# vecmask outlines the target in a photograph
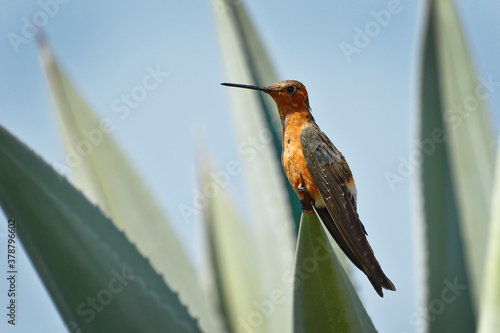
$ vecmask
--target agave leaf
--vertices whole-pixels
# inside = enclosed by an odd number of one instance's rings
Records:
[[[260,95],[240,89],[228,89],[233,107],[231,109],[237,135],[237,144],[244,175],[250,208],[250,231],[256,241],[258,261],[261,263],[259,285],[259,293],[254,297],[257,301],[269,299],[274,290],[283,291],[283,303],[275,307],[273,315],[264,318],[263,326],[267,327],[269,332],[289,332],[291,323],[291,291],[286,286],[283,280],[283,275],[289,273],[293,266],[294,236],[294,225],[289,196],[280,163],[269,132],[265,114],[262,110],[262,101]],[[253,83],[253,71],[248,64],[246,50],[242,46],[243,40],[234,15],[234,11],[244,11],[241,2],[216,1],[216,19],[228,81],[248,83]]]
[[[481,297],[478,333],[488,333],[497,331],[500,326],[500,244],[500,205],[497,204],[500,202],[500,150],[497,150],[497,155],[494,188],[491,203],[491,219],[486,261],[483,287]]]
[[[441,332],[448,329],[456,331],[463,327],[468,331],[474,331],[475,324],[469,287],[458,298],[446,305],[445,310],[437,316],[433,313],[429,306],[433,300],[440,300],[442,291],[446,288],[445,281],[453,282],[456,278],[461,285],[470,285],[465,264],[463,243],[461,237],[456,200],[450,172],[450,163],[446,146],[443,142],[435,141],[432,153],[425,156],[420,166],[420,179],[417,183],[420,194],[419,214],[422,232],[420,243],[420,248],[424,257],[421,278],[421,283],[424,293],[422,308],[426,311],[425,315],[426,320],[421,321],[420,329],[426,327],[427,332]],[[426,36],[421,87],[420,126],[416,146],[425,141],[430,143],[433,137],[440,138],[435,133],[444,132],[443,121],[441,114],[441,98],[438,85],[438,71],[435,52],[434,19],[431,15]]]
[[[165,284],[160,276],[153,270],[148,262],[102,212],[91,203],[79,192],[29,149],[0,126],[0,158],[2,165],[0,172],[0,203],[9,219],[15,220],[17,233],[31,259],[66,323],[69,330],[74,331],[78,328],[86,332],[200,332],[196,320],[191,317],[176,295]]]
[[[43,65],[63,132],[67,150],[66,167],[70,167],[74,177],[74,184],[81,189],[83,193],[102,209],[136,246],[143,256],[147,257],[156,271],[162,275],[168,285],[179,294],[182,301],[187,305],[192,315],[199,318],[202,329],[212,332],[222,332],[222,327],[218,317],[204,296],[195,271],[176,235],[155,200],[113,139],[109,133],[110,125],[98,120],[59,67],[44,39],[40,39],[40,51]],[[83,150],[83,143],[87,143],[86,147],[90,152]]]
[[[230,82],[267,86],[279,80],[271,61],[249,17],[241,0],[214,0],[216,18],[219,28],[219,34],[223,51],[223,56],[225,60],[227,77]],[[254,135],[258,134],[267,135],[273,147],[272,152],[278,161],[281,159],[282,140],[281,123],[274,101],[263,94],[255,94],[256,103],[264,118],[258,132],[254,132]],[[288,181],[282,172],[281,178],[286,189],[295,224],[297,233],[301,214],[301,209],[295,193]],[[238,67],[231,66],[235,56],[240,57]],[[222,30],[223,27],[232,31]]]
[[[490,217],[490,202],[494,172],[494,142],[485,105],[483,101],[489,97],[493,88],[486,84],[487,78],[481,78],[479,82],[469,53],[455,9],[451,0],[436,0],[434,4],[436,49],[440,91],[442,104],[441,112],[447,137],[446,142],[454,192],[457,204],[462,239],[464,243],[467,271],[471,284],[471,293],[475,310],[477,309],[483,276]]]
[[[420,125],[416,148],[421,152],[423,160],[420,164],[420,214],[423,230],[421,242],[424,253],[423,277],[425,320],[421,321],[429,332],[454,331],[475,331],[475,312],[482,277],[488,221],[489,199],[491,188],[486,184],[492,180],[492,141],[486,113],[482,100],[475,94],[487,88],[478,84],[453,5],[449,0],[435,0],[429,6],[428,23],[424,46],[421,88]],[[469,103],[473,100],[478,104],[472,109]],[[438,308],[442,303],[446,306]]]
[[[293,332],[297,333],[302,332],[377,332],[372,322],[361,302],[349,278],[338,260],[321,223],[315,214],[303,213],[299,231],[294,277]]]
[[[255,325],[251,316],[257,310],[253,302],[257,300],[254,295],[258,295],[259,265],[256,254],[257,250],[256,245],[248,229],[227,196],[222,188],[219,195],[210,198],[205,210],[205,218],[207,231],[209,251],[211,255],[212,267],[215,279],[215,283],[219,298],[219,302],[230,332],[237,332],[248,330],[255,332],[265,332],[265,325]],[[203,183],[207,184],[213,181],[207,169]]]

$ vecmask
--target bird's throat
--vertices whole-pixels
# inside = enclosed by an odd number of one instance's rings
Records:
[[[289,110],[287,110],[278,109],[280,115],[283,133],[286,131],[288,126],[297,126],[300,128],[307,123],[314,123],[314,119],[312,115],[309,110],[303,110],[291,112],[285,112]]]

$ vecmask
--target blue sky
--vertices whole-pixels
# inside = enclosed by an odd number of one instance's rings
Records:
[[[99,117],[111,119],[115,127],[113,135],[135,166],[169,218],[177,222],[174,226],[196,265],[202,267],[202,239],[200,223],[184,224],[178,206],[191,203],[196,180],[195,154],[194,147],[198,132],[203,132],[218,166],[239,157],[234,143],[226,89],[218,84],[225,81],[211,1],[63,1],[55,7],[55,0],[19,2],[0,0],[0,123],[52,164],[64,162],[64,145],[40,65],[35,41],[32,37],[13,47],[12,34],[22,35],[25,20],[44,20],[43,11],[49,13],[42,24],[55,54],[66,73]],[[281,79],[295,79],[304,83],[308,89],[312,111],[319,125],[346,157],[354,174],[359,194],[359,213],[369,233],[369,239],[385,271],[399,289],[380,300],[362,275],[355,273],[361,297],[376,327],[382,332],[413,332],[418,329],[410,319],[418,311],[416,269],[412,184],[415,174],[391,188],[384,176],[387,171],[396,172],[401,159],[410,154],[416,127],[418,81],[424,9],[421,2],[408,0],[359,2],[317,1],[309,4],[302,1],[270,1],[255,0],[246,5]],[[493,1],[472,1],[460,0],[456,3],[479,75],[500,81],[499,46],[500,26],[498,22],[500,3]],[[0,325],[1,332],[66,332],[61,320],[26,257],[21,253],[20,261],[18,326],[11,328],[3,318]],[[149,68],[157,68],[168,75],[122,119],[113,110],[113,102],[141,83]],[[395,9],[386,24],[356,52],[347,57],[340,46],[355,43],[355,32],[375,20],[376,13],[389,8]],[[496,135],[500,118],[500,93],[496,90],[487,101]],[[236,205],[245,214],[242,176],[234,176],[231,183]],[[0,254],[5,243],[6,223],[0,223]],[[6,281],[0,281],[0,296],[7,288]],[[1,295],[0,307],[7,298]]]

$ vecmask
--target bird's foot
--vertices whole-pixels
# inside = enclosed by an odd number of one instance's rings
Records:
[[[303,197],[304,198],[300,199],[300,205],[302,210],[308,212],[306,213],[311,213],[313,209],[312,206],[312,204],[313,202],[308,194],[309,193],[304,193]]]
[[[309,204],[309,207],[303,198],[301,201],[300,199],[300,206],[302,210],[307,210],[311,208]]]

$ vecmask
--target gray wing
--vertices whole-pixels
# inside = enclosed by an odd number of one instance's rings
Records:
[[[329,231],[344,252],[355,265],[366,274],[379,295],[383,296],[381,287],[391,290],[395,290],[394,285],[384,274],[366,238],[365,231],[356,211],[355,195],[351,193],[346,185],[352,178],[351,172],[344,158],[318,126],[312,123],[303,127],[300,136],[301,145],[307,168],[326,205],[326,211],[318,209],[318,214]]]

